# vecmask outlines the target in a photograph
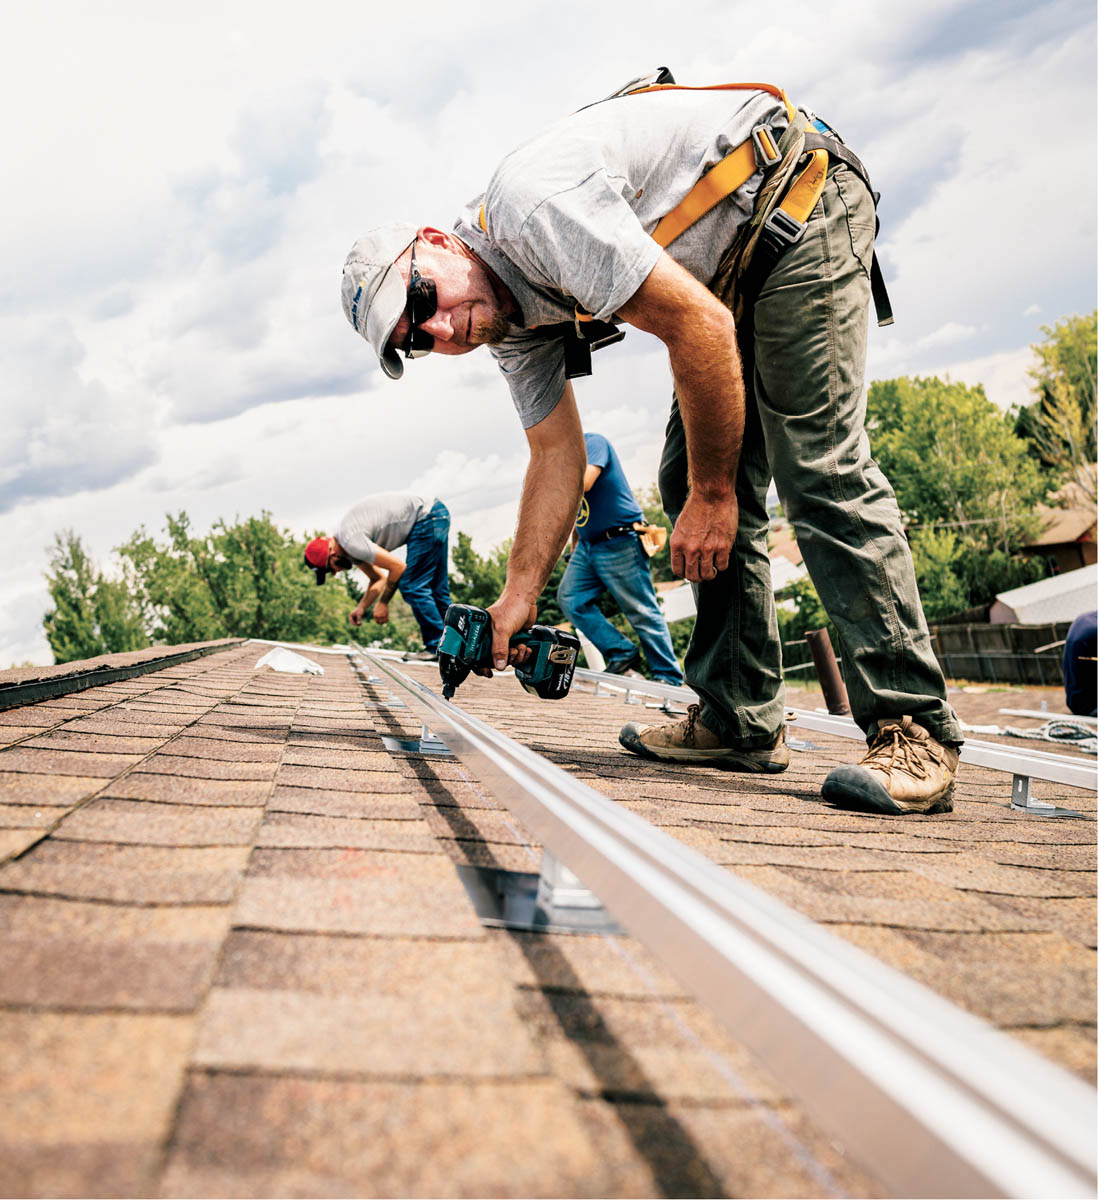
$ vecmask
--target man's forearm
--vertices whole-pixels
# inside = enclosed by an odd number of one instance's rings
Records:
[[[583,463],[567,452],[532,458],[523,483],[517,527],[509,560],[505,590],[531,604],[535,603],[561,554],[573,528],[579,500],[582,495]]]
[[[727,330],[706,327],[696,332],[700,343],[689,349],[669,347],[673,375],[687,445],[689,491],[701,498],[718,500],[733,492],[743,436],[745,409],[745,391],[734,329],[730,317]]]

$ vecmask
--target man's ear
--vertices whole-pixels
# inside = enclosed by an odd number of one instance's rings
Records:
[[[452,252],[457,250],[457,240],[454,234],[429,226],[424,226],[418,231],[417,238],[421,241],[440,249]]]

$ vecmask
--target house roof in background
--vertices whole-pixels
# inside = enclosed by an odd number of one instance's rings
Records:
[[[995,601],[1015,613],[1016,621],[1023,624],[1038,624],[1071,621],[1083,613],[1094,610],[1098,605],[1098,564],[1092,564],[998,594]]]

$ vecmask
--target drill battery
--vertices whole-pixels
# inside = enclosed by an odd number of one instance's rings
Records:
[[[510,645],[528,645],[534,653],[526,663],[515,665],[515,675],[526,690],[544,699],[561,699],[567,695],[572,683],[580,646],[574,635],[550,626],[536,624],[510,637]],[[486,610],[472,605],[450,604],[445,616],[443,633],[438,649],[438,658],[444,698],[449,699],[474,668],[491,668],[492,632],[491,618]]]

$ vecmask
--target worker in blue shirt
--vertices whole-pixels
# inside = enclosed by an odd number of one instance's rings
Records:
[[[1098,642],[1098,613],[1093,611],[1081,615],[1073,621],[1066,640],[1063,661],[1066,700],[1069,710],[1076,715],[1095,716],[1098,693],[1098,669],[1095,661]]]
[[[651,577],[649,559],[636,526],[644,528],[646,523],[623,472],[617,453],[606,437],[596,433],[584,433],[587,461],[583,484],[584,492],[573,535],[573,553],[558,589],[557,600],[568,619],[604,656],[607,672],[619,674],[640,665],[640,652],[635,644],[611,624],[597,606],[603,591],[609,592],[637,634],[655,680],[679,686],[683,681],[682,671],[674,653],[667,623],[659,606]]]

